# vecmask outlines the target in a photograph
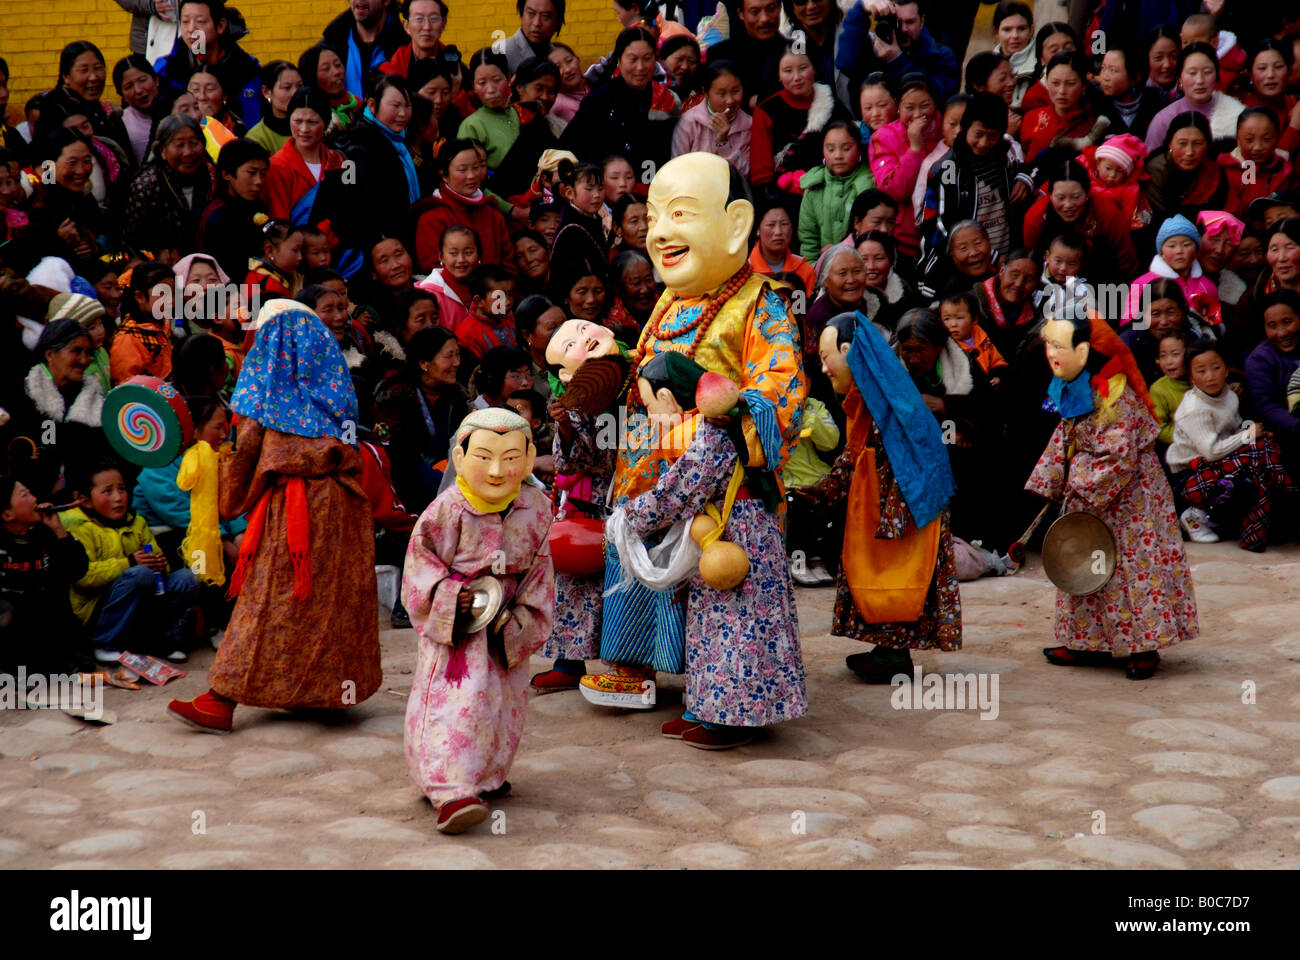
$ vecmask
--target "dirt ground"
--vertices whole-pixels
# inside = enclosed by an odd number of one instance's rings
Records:
[[[967,711],[893,709],[891,687],[863,685],[842,664],[861,645],[828,636],[833,590],[798,590],[811,713],[747,747],[713,754],[660,738],[657,727],[680,709],[681,678],[663,678],[658,710],[620,713],[591,708],[576,692],[535,697],[511,777],[514,795],[493,805],[493,819],[460,838],[437,835],[431,807],[413,791],[404,769],[402,719],[415,656],[412,631],[383,633],[385,683],[380,692],[331,725],[279,711],[239,708],[232,736],[203,735],[167,718],[167,699],[201,693],[212,652],[199,652],[187,666],[188,676],[163,688],[106,692],[118,723],[100,728],[50,711],[0,711],[0,865],[12,867],[353,867],[780,867],[863,866],[875,868],[1300,868],[1300,548],[1292,546],[1253,556],[1231,544],[1189,545],[1201,617],[1201,638],[1167,654],[1154,680],[1132,683],[1118,669],[1050,667],[1039,652],[1050,643],[1053,590],[1035,563],[1015,577],[964,584],[965,650],[919,655],[923,670],[998,675],[998,718]]]

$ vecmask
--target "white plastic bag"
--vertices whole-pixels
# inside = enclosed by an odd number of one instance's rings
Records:
[[[649,549],[632,529],[625,509],[619,508],[612,513],[606,522],[606,539],[617,551],[624,574],[624,579],[607,590],[604,595],[608,596],[630,586],[634,580],[653,590],[666,591],[697,574],[701,550],[689,535],[690,520],[683,519],[672,525],[661,542]]]

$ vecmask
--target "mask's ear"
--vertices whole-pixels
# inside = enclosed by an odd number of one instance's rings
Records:
[[[664,404],[677,413],[683,413],[683,409],[672,391],[666,387],[662,387],[655,393],[655,398],[659,403]]]
[[[748,250],[748,243],[752,232],[754,217],[754,208],[750,201],[741,199],[734,201],[726,207],[726,242],[725,249],[728,259]]]
[[[1078,359],[1081,369],[1085,369],[1090,353],[1090,343],[1084,342],[1074,348],[1076,358]]]
[[[527,444],[526,465],[525,475],[531,474],[534,468],[537,456],[537,449],[536,445],[533,441],[529,440]]]
[[[458,476],[462,474],[462,469],[465,456],[465,452],[463,448],[459,443],[455,443],[452,448],[451,453],[451,457]]]

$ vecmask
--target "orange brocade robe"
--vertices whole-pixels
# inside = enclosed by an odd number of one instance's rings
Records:
[[[218,693],[246,705],[280,708],[341,708],[363,702],[379,688],[382,678],[378,631],[373,529],[369,504],[360,481],[363,466],[359,450],[334,438],[306,438],[268,429],[254,420],[242,419],[237,426],[236,450],[220,459],[220,505],[226,520],[251,511],[268,488],[271,492],[262,535],[209,675],[209,684]],[[312,590],[306,600],[294,601],[295,572],[287,537],[285,488],[276,482],[291,476],[305,479]]]
[[[767,464],[750,416],[746,414],[741,421],[749,449],[749,465],[779,471],[796,445],[803,400],[807,390],[794,325],[782,298],[789,287],[756,273],[721,308],[696,348],[693,359],[707,370],[722,374],[735,382],[742,392],[755,389],[773,404],[782,441],[781,463]],[[681,425],[651,448],[629,436],[626,448],[620,449],[614,480],[613,503],[617,505],[654,487],[657,481],[688,446],[701,419],[698,412],[687,416]],[[676,298],[670,289],[660,298],[671,302],[659,326],[660,338],[649,341],[646,358],[668,351],[687,352],[699,330],[684,330],[707,306],[708,296]],[[634,384],[629,393],[629,400],[644,412]],[[642,340],[650,337],[648,324]]]

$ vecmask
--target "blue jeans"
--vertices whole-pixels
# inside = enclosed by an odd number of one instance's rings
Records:
[[[166,575],[166,594],[156,595],[156,583],[153,570],[145,566],[132,566],[111,584],[100,601],[97,620],[93,626],[92,643],[94,647],[120,650],[128,647],[127,640],[134,635],[144,637],[147,646],[153,648],[162,644],[164,633],[180,619],[196,600],[200,582],[190,569],[178,570]],[[144,631],[156,631],[153,637]]]

